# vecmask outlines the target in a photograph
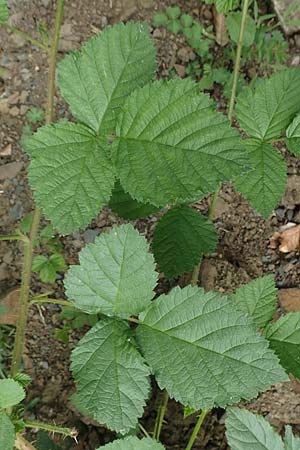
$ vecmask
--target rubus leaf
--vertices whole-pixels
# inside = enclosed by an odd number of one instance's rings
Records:
[[[0,448],[4,450],[12,450],[14,449],[15,437],[15,430],[13,425],[11,421],[7,415],[2,411],[0,411]]]
[[[167,277],[175,276],[192,270],[195,265],[199,262],[203,254],[211,252],[215,250],[218,239],[213,223],[195,210],[186,206],[171,209],[160,219],[155,228],[152,245],[156,261]]]
[[[240,28],[241,26],[242,14],[241,10],[236,12],[233,12],[227,15],[226,19],[226,23],[227,27],[230,37],[233,42],[238,43]],[[256,26],[255,22],[248,13],[246,20],[244,37],[243,42],[244,47],[250,47],[253,43],[255,38],[256,30]],[[228,5],[230,7],[236,1],[232,0],[228,1],[228,0],[220,2],[219,0],[219,9],[221,5],[225,7]]]
[[[228,415],[225,421],[226,431],[226,436],[229,444],[232,450],[284,450],[284,445],[279,435],[275,431],[266,419],[261,416],[253,414],[245,409],[233,408],[229,408],[227,412]]]
[[[18,382],[11,379],[2,379],[0,382],[0,409],[4,409],[19,404],[25,397],[25,392],[22,386]]]
[[[77,385],[77,391],[73,397],[75,405],[101,423],[105,423],[109,428],[124,434],[137,425],[138,418],[142,416],[145,400],[148,396],[150,388],[149,378],[150,370],[145,364],[141,355],[137,350],[129,327],[126,323],[109,318],[105,318],[96,324],[81,340],[73,352],[71,368]]]
[[[156,284],[158,275],[155,271],[154,258],[148,251],[148,245],[146,239],[138,234],[132,225],[128,224],[113,228],[110,233],[102,233],[100,237],[97,237],[94,244],[88,244],[79,254],[80,265],[71,267],[65,279],[66,294],[73,301],[76,307],[90,314],[101,313],[125,318],[138,313],[147,307],[154,294],[153,290]]]
[[[286,140],[287,146],[290,152],[295,156],[299,156],[300,152],[300,114],[298,114],[294,119],[287,129],[286,134]]]
[[[292,427],[290,426],[286,426],[285,429],[285,436],[284,440],[285,446],[285,450],[300,450],[300,438],[298,437],[294,437],[292,431]]]
[[[114,170],[109,157],[108,145],[105,140],[95,136],[93,132],[83,125],[66,122],[59,123],[42,127],[31,137],[26,140],[25,147],[32,159],[29,169],[29,178],[37,205],[42,208],[45,215],[61,233],[66,234],[86,225],[96,216],[102,206],[108,203],[114,184]]]
[[[115,187],[114,187],[111,198],[108,205],[111,209],[121,217],[128,220],[132,220],[146,217],[158,211],[160,209],[149,203],[141,203],[131,197],[128,193],[124,191],[119,181],[116,181]]]
[[[276,311],[277,299],[277,290],[275,284],[273,275],[268,275],[256,279],[247,284],[243,285],[237,289],[231,297],[236,303],[236,307],[251,317],[258,328],[264,328],[272,319]]]
[[[7,5],[7,1],[5,0],[0,0],[0,24],[3,23],[7,22],[7,21],[9,17],[9,11]]]
[[[281,317],[281,318],[274,323],[271,323],[266,330],[266,338],[270,341],[270,346],[278,356],[282,365],[288,373],[292,373],[297,379],[300,375],[300,311],[295,313],[290,313]]]
[[[153,302],[147,311],[139,316],[142,322],[137,329],[138,341],[146,361],[150,366],[160,388],[167,390],[171,397],[198,410],[219,406],[224,407],[243,399],[250,399],[276,382],[289,380],[287,376],[279,364],[278,359],[268,347],[268,341],[254,329],[252,320],[238,311],[230,300],[214,292],[205,293],[201,288],[188,286],[183,289],[175,288],[167,295],[163,295]]]
[[[158,442],[150,438],[145,438],[141,440],[134,436],[131,436],[124,439],[115,440],[115,441],[100,448],[98,450],[106,449],[109,450],[165,450],[164,446]]]
[[[237,118],[241,127],[252,137],[265,141],[270,141],[280,137],[295,115],[299,110],[300,84],[300,69],[296,68],[288,68],[288,69],[275,74],[268,79],[261,80],[257,85],[254,91],[247,87],[238,97],[236,108]]]
[[[280,200],[284,193],[287,177],[287,169],[285,160],[278,151],[273,148],[270,144],[265,143],[261,143],[253,139],[244,140],[245,150],[249,157],[250,163],[253,169],[250,171],[237,177],[234,182],[236,189],[243,194],[246,199],[249,200],[253,207],[265,218],[267,218]]]
[[[63,59],[59,66],[59,73],[58,84],[64,98],[69,104],[73,114],[80,121],[91,127],[94,131],[103,133],[114,131],[118,112],[124,101],[124,98],[136,88],[145,84],[150,81],[156,68],[155,59],[155,49],[150,37],[147,24],[130,22],[125,25],[120,23],[112,27],[108,27],[98,36],[89,40],[84,46],[80,53],[74,52]]]
[[[246,163],[245,152],[241,150],[241,140],[236,131],[230,127],[228,120],[224,115],[213,110],[211,100],[207,95],[198,92],[197,85],[190,79],[175,79],[168,81],[158,81],[137,90],[127,98],[118,119],[117,137],[113,147],[113,156],[118,176],[123,187],[133,198],[159,206],[193,200],[215,190],[221,181],[232,179],[233,175],[242,172]]]

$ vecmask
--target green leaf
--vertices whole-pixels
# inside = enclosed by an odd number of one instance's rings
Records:
[[[241,23],[242,17],[242,11],[234,12],[227,15],[226,19],[226,23],[231,40],[237,44],[238,42]],[[256,26],[255,22],[250,15],[247,15],[245,29],[243,44],[244,47],[250,47],[253,43],[255,38],[256,30]],[[226,4],[227,2],[222,1],[222,4]],[[219,0],[219,6],[221,6],[221,2]]]
[[[153,22],[152,20],[153,27],[159,27],[163,25],[166,25],[168,21],[168,18],[166,14],[165,13],[157,12],[153,17]]]
[[[103,133],[114,131],[117,116],[126,96],[132,92],[136,87],[144,85],[151,80],[155,70],[155,49],[150,37],[147,24],[130,22],[125,25],[120,23],[112,27],[108,27],[98,36],[89,40],[85,45],[80,53],[72,53],[63,59],[59,66],[59,76],[58,83],[63,96],[69,104],[73,114],[80,121],[91,127],[94,131]]]
[[[286,131],[286,140],[287,146],[290,152],[295,156],[299,156],[300,152],[300,114],[298,114],[294,119],[293,121],[289,126]]]
[[[188,406],[184,406],[184,419],[196,413],[198,411],[193,408],[187,405]]]
[[[300,378],[300,312],[295,313],[290,313],[281,317],[281,318],[274,323],[271,323],[266,330],[266,338],[270,341],[270,346],[275,352],[279,358],[282,366],[285,368],[288,373],[292,373],[295,377]]]
[[[22,386],[18,382],[11,379],[2,379],[0,382],[0,408],[4,409],[19,404],[25,397],[25,392]]]
[[[154,270],[154,258],[148,251],[148,245],[145,239],[131,225],[129,224],[113,228],[110,233],[102,233],[100,237],[97,237],[94,244],[88,244],[79,254],[80,265],[71,267],[65,279],[66,294],[73,301],[76,307],[90,314],[101,313],[126,318],[131,315],[136,314],[145,309],[154,295],[153,290],[157,281],[157,274]]]
[[[42,255],[37,256],[33,259],[32,270],[34,272],[39,272],[41,280],[46,283],[53,283],[56,278],[57,272],[61,271],[65,271],[67,267],[64,259],[62,255],[58,254],[53,254],[49,258]]]
[[[37,434],[37,440],[35,446],[37,449],[38,450],[61,450],[63,449],[59,446],[51,439],[50,438],[47,433],[43,431],[39,431]]]
[[[225,421],[226,431],[226,436],[229,444],[232,450],[284,450],[283,442],[280,437],[266,420],[261,416],[256,415],[244,409],[234,408],[228,408],[228,415]]]
[[[128,193],[124,191],[119,181],[116,182],[112,195],[108,205],[111,209],[121,217],[128,220],[132,220],[146,217],[153,214],[160,209],[148,203],[141,203],[131,197]]]
[[[31,383],[32,379],[29,375],[23,372],[18,372],[14,377],[14,381],[18,382],[24,389],[26,387]]]
[[[236,8],[239,4],[239,0],[216,0],[216,7],[218,12],[221,13],[227,13],[232,10]]]
[[[0,411],[0,448],[4,450],[12,450],[14,449],[15,437],[15,430],[13,425],[11,421],[7,415],[4,412]]]
[[[204,293],[203,289],[188,286],[183,289],[175,288],[167,295],[160,296],[140,318],[143,323],[137,327],[138,341],[146,361],[150,366],[160,388],[167,390],[171,397],[198,410],[219,406],[224,407],[244,399],[251,399],[274,383],[288,379],[273,352],[268,349],[268,341],[256,331],[251,320],[236,309],[233,302],[215,292]]]
[[[65,271],[67,267],[63,255],[56,253],[52,255],[51,255],[49,259],[49,261],[56,271]]]
[[[163,445],[154,440],[150,438],[145,438],[141,440],[136,437],[132,436],[121,440],[116,440],[112,443],[106,445],[98,449],[99,450],[105,449],[110,450],[164,450]]]
[[[143,359],[135,347],[129,326],[124,322],[114,320],[109,318],[105,318],[92,328],[83,338],[72,353],[72,363],[71,367],[77,386],[77,391],[73,397],[75,405],[101,423],[105,423],[109,428],[124,434],[137,425],[138,418],[142,416],[144,406],[150,390],[149,376],[150,372]]]
[[[292,431],[292,427],[290,426],[286,426],[285,429],[285,436],[284,440],[285,446],[285,450],[300,450],[300,438],[298,437],[294,437]]]
[[[184,28],[188,28],[192,26],[193,24],[193,17],[189,14],[183,14],[180,19],[181,23]]]
[[[108,203],[114,183],[114,171],[109,156],[109,147],[104,139],[95,136],[92,131],[82,125],[69,122],[59,122],[59,123],[42,127],[30,138],[26,142],[26,150],[30,155],[32,159],[29,170],[29,178],[37,205],[42,208],[45,215],[61,233],[66,234],[86,226],[97,214],[102,206]]]
[[[26,117],[29,122],[35,124],[43,121],[44,117],[44,113],[43,109],[37,107],[33,107],[26,113]]]
[[[9,17],[9,11],[7,5],[7,1],[5,0],[0,0],[0,24],[3,23],[7,22],[7,21]]]
[[[167,28],[168,28],[169,31],[175,34],[178,34],[182,29],[182,27],[179,21],[180,20],[171,20],[168,24]]]
[[[175,276],[192,270],[195,265],[198,264],[203,254],[211,252],[215,250],[218,239],[213,223],[194,209],[184,206],[171,209],[160,219],[155,229],[152,243],[155,258],[161,269],[167,277]]]
[[[258,328],[264,328],[273,318],[276,310],[277,302],[277,290],[275,286],[274,277],[271,275],[267,275],[256,279],[245,285],[239,287],[231,297],[236,303],[237,308],[252,317],[255,323]]]
[[[300,84],[300,69],[296,68],[289,68],[273,75],[268,79],[264,79],[259,82],[254,90],[249,89],[244,89],[238,97],[236,108],[237,118],[241,127],[252,137],[258,138],[260,140],[269,141],[280,137],[295,115],[299,110]]]
[[[249,200],[253,207],[265,218],[269,216],[280,200],[284,193],[287,179],[287,170],[286,163],[282,155],[269,144],[265,143],[261,143],[253,139],[249,139],[244,141],[245,150],[249,157],[250,163],[253,169],[250,171],[237,177],[234,182],[236,189],[243,194],[246,199]]]
[[[47,241],[51,240],[54,236],[55,235],[55,231],[52,225],[53,224],[48,224],[41,230],[40,234],[40,238],[46,241]]]
[[[170,19],[174,20],[179,18],[181,13],[181,11],[180,7],[176,6],[172,7],[170,7],[166,8],[166,13]]]
[[[241,141],[237,131],[230,127],[228,120],[223,114],[215,112],[212,107],[213,103],[207,95],[198,92],[198,86],[190,79],[174,79],[167,82],[158,81],[137,90],[126,100],[117,128],[118,139],[114,143],[113,156],[118,176],[123,187],[132,197],[142,202],[148,202],[160,206],[193,200],[215,190],[221,181],[232,179],[233,175],[243,171],[246,161],[245,152],[241,150]]]

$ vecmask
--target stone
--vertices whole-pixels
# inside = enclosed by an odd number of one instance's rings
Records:
[[[294,56],[291,62],[291,66],[296,67],[300,65],[300,55],[295,55],[297,56]]]
[[[83,238],[86,244],[87,243],[94,243],[96,237],[99,233],[99,230],[97,229],[87,229],[83,234]]]
[[[20,109],[16,106],[12,106],[14,107],[10,108],[9,112],[11,116],[16,117],[20,114]]]
[[[20,171],[22,169],[23,165],[21,162],[14,162],[10,163],[0,166],[0,180],[11,179],[15,177]]]
[[[285,33],[288,35],[290,35],[300,31],[300,13],[299,0],[272,0],[275,12],[276,12],[283,28]]]
[[[295,206],[300,204],[300,176],[298,175],[292,175],[288,177],[285,193],[281,201],[281,204],[285,206],[286,208],[293,209]]]

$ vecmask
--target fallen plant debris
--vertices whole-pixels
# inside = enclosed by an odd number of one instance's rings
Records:
[[[294,251],[300,250],[300,226],[290,222],[280,228],[280,231],[274,233],[270,239],[270,248],[274,249],[279,248],[279,251],[283,253],[288,253]]]

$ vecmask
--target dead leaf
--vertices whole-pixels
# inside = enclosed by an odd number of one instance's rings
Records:
[[[296,288],[291,288],[287,289],[280,289],[278,293],[279,303],[281,308],[287,312],[296,312],[300,311],[300,289]]]
[[[270,239],[270,247],[274,249],[279,246],[279,251],[283,253],[288,253],[292,251],[300,250],[300,226],[293,223],[289,223],[283,227],[281,227],[280,232],[275,232]]]
[[[37,450],[36,447],[35,447],[24,438],[22,436],[19,432],[16,436],[15,445],[15,447],[19,450]]]
[[[4,147],[4,148],[0,150],[0,156],[10,156],[12,152],[12,146],[13,145],[9,144]]]
[[[214,14],[214,19],[215,31],[216,39],[217,43],[221,46],[226,46],[229,41],[227,31],[225,18],[225,14],[223,13],[219,13],[216,8],[215,5],[213,10]]]
[[[18,317],[19,302],[20,290],[19,288],[16,288],[7,293],[4,297],[5,298],[0,299],[0,306],[2,306],[7,310],[4,314],[0,315],[0,324],[13,325],[15,325]]]

